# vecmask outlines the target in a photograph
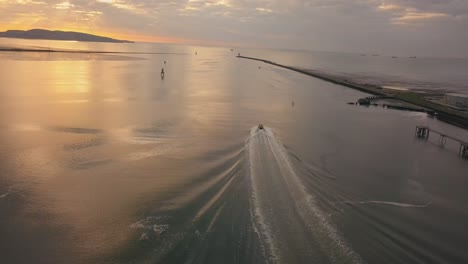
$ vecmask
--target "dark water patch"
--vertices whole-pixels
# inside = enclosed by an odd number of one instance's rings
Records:
[[[168,121],[161,121],[147,127],[138,127],[133,129],[132,131],[135,138],[145,140],[143,139],[153,140],[151,139],[165,138],[170,137],[171,133],[172,134],[170,129],[174,126],[174,122]]]
[[[101,136],[100,137],[96,137],[88,140],[77,143],[69,144],[65,144],[62,148],[66,151],[76,151],[89,148],[100,146],[106,144],[108,141],[107,137]]]
[[[51,126],[53,127],[49,127],[49,130],[56,132],[70,133],[81,134],[96,134],[101,133],[104,131],[100,129],[87,128],[73,127],[67,127],[55,126]]]
[[[372,263],[376,261],[380,263],[464,263],[467,257],[456,254],[457,250],[448,246],[442,239],[447,234],[441,234],[440,239],[435,239],[430,236],[432,227],[423,222],[419,223],[415,222],[413,215],[426,215],[426,218],[433,214],[434,210],[433,206],[429,203],[423,204],[414,204],[390,202],[386,202],[382,203],[374,203],[364,206],[360,203],[355,203],[349,204],[344,213],[347,224],[343,223],[345,226],[346,233],[350,235],[352,241],[357,240],[356,233],[363,229],[367,230],[366,235],[361,235],[356,246],[366,260]],[[364,247],[366,247],[375,247],[372,253]],[[375,248],[376,245],[382,245]]]
[[[89,161],[79,158],[74,158],[70,161],[69,162],[68,166],[70,169],[79,170],[83,170],[90,169],[101,166],[106,165],[113,162],[115,160],[110,159],[94,160]]]
[[[0,227],[1,263],[30,263],[32,262],[41,264],[54,263],[67,263],[76,264],[81,263],[80,258],[76,251],[69,245],[72,240],[69,232],[70,226],[59,218],[59,216],[38,205],[37,197],[32,191],[30,187],[20,183],[7,188],[6,192],[2,192],[3,198],[0,198]],[[44,243],[44,237],[47,237],[47,243]]]

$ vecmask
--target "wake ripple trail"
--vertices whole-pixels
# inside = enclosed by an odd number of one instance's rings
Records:
[[[385,201],[362,201],[356,202],[350,201],[346,201],[343,203],[352,204],[378,204],[394,206],[398,207],[409,208],[425,208],[432,204],[432,202],[429,202],[425,204],[414,204],[404,203]]]
[[[309,194],[296,173],[282,144],[274,135],[270,128],[260,130],[255,127],[251,129],[250,136],[245,143],[251,181],[251,210],[253,225],[259,236],[268,263],[361,263],[362,261],[359,255],[355,253],[341,236],[318,205],[313,195]]]
[[[7,192],[3,193],[4,194],[0,194],[0,199],[2,199],[6,198],[11,195],[20,191],[17,186],[13,185],[8,188]]]

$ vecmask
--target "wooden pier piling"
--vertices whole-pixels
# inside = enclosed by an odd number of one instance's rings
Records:
[[[416,126],[416,128],[415,135],[419,138],[427,139],[429,138],[430,130],[428,127],[420,126]]]
[[[446,139],[447,139],[445,135],[440,135],[439,141],[440,147],[444,148],[446,144]]]
[[[468,159],[468,145],[466,145],[462,143],[461,145],[460,143],[460,150],[459,152],[460,156],[466,159]]]

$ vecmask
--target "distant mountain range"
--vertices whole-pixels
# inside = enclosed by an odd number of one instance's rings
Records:
[[[52,31],[40,29],[34,29],[25,31],[21,30],[9,30],[4,32],[0,32],[0,37],[9,38],[33,39],[56,40],[74,41],[91,42],[97,42],[120,43],[134,43],[131,41],[125,40],[121,40],[100,36],[83,33],[78,32],[64,31]]]

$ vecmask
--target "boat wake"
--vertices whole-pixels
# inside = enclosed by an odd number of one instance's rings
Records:
[[[401,255],[415,260],[437,250],[437,246],[420,239],[403,224],[395,224],[404,221],[393,213],[393,208],[408,208],[408,214],[430,211],[432,202],[419,204],[377,200],[342,190],[335,175],[323,170],[319,166],[304,161],[295,153],[286,149],[270,128],[253,127],[247,140],[205,154],[198,159],[189,161],[203,168],[196,173],[188,172],[187,180],[147,202],[127,226],[132,235],[128,243],[111,259],[147,263],[363,263],[367,248],[372,247],[376,240],[387,241],[385,247],[378,249],[389,258],[385,263],[396,263]],[[364,236],[359,234],[360,228],[374,231],[375,236]],[[381,254],[377,254],[369,256],[371,260],[381,260]],[[398,241],[404,236],[404,242]]]
[[[134,222],[129,223],[129,229],[134,235],[128,245],[115,257],[119,259],[146,260],[152,263],[361,263],[361,257],[354,252],[333,224],[328,213],[319,208],[319,201],[325,201],[325,207],[335,211],[336,200],[344,200],[333,193],[333,188],[327,185],[332,179],[326,174],[322,175],[319,169],[303,162],[296,156],[287,152],[270,128],[259,129],[255,126],[245,142],[206,155],[210,157],[216,157],[216,161],[198,175],[191,175],[190,180],[167,194],[148,204],[148,208],[144,209]],[[307,190],[312,190],[314,195],[310,194]]]
[[[385,201],[360,201],[356,202],[352,201],[346,201],[343,203],[350,204],[377,204],[393,206],[397,207],[408,208],[425,208],[431,205],[432,203],[433,202],[429,202],[425,204],[414,204],[404,203]]]
[[[249,168],[248,172],[251,180],[251,211],[254,228],[259,235],[266,258],[272,263],[361,263],[361,258],[351,248],[334,226],[328,217],[319,207],[314,196],[307,191],[282,144],[275,136],[270,128],[259,129],[254,126],[246,143],[246,151]]]
[[[5,193],[1,194],[0,195],[0,199],[3,199],[8,197],[12,195],[21,191],[21,190],[18,186],[14,185],[12,186],[10,186]]]

